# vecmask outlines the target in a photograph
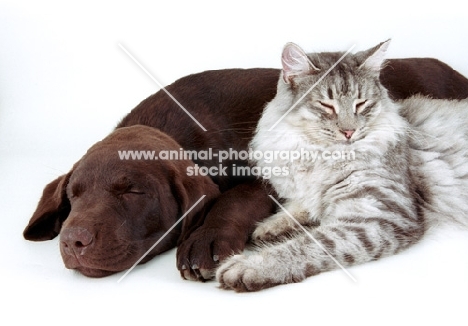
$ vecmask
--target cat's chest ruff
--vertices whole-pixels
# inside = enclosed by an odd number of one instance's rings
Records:
[[[288,168],[288,175],[278,177],[274,177],[270,180],[280,196],[284,198],[295,198],[303,200],[309,200],[314,197],[319,199],[326,188],[344,178],[348,175],[350,170],[355,170],[354,163],[343,160],[335,160],[319,158],[317,157],[313,163],[312,160],[295,161],[282,163]]]

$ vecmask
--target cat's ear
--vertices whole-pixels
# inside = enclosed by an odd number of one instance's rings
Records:
[[[390,39],[366,51],[362,52],[364,58],[364,62],[360,66],[373,71],[379,73],[382,65],[385,59],[387,49],[390,43]]]
[[[284,48],[282,54],[283,79],[285,83],[290,84],[292,77],[304,75],[312,72],[316,72],[321,71],[311,63],[306,54],[299,46],[293,43],[287,43]]]

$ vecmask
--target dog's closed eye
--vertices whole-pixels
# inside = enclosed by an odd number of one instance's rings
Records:
[[[76,198],[80,196],[85,190],[85,188],[83,184],[79,183],[75,183],[70,187],[68,189],[67,194],[70,199]]]
[[[120,197],[128,195],[143,195],[146,193],[141,188],[137,186],[130,182],[124,182],[122,183],[117,183],[112,185],[110,192],[114,194],[115,196]]]

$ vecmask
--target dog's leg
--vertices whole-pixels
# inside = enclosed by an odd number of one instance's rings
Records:
[[[218,199],[206,216],[204,223],[190,234],[182,234],[185,238],[179,245],[177,253],[177,266],[183,278],[187,279],[204,281],[213,278],[217,265],[231,255],[242,252],[250,236],[258,223],[273,213],[275,209],[275,204],[268,196],[271,190],[259,180],[239,185],[223,193]]]

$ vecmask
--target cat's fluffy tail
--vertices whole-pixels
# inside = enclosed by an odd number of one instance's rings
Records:
[[[422,209],[429,228],[438,225],[449,223],[462,225],[468,228],[468,100],[438,100],[417,96],[401,102],[401,113],[409,122],[411,126],[410,133],[410,144],[413,155],[412,171],[418,186],[422,202]]]

